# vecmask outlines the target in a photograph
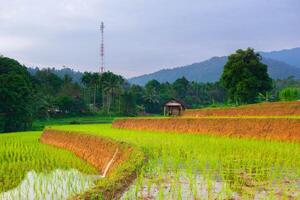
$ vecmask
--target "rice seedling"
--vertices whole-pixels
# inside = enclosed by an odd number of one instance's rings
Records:
[[[39,180],[38,176],[43,176],[39,173],[49,173],[56,169],[61,169],[65,170],[74,169],[78,169],[81,173],[88,174],[95,174],[97,173],[96,169],[74,155],[70,152],[62,149],[58,149],[50,146],[39,143],[39,137],[41,136],[41,132],[24,132],[20,133],[0,134],[0,193],[10,190],[18,186],[26,176],[31,171],[35,172],[28,175],[35,176]],[[24,199],[25,195],[31,195],[23,189],[17,194],[21,197],[18,199]],[[31,189],[39,190],[36,188],[41,188],[38,181],[33,183]],[[49,184],[47,181],[45,184]],[[51,191],[49,192],[53,193],[55,192]]]
[[[93,179],[87,175],[82,174],[77,170],[72,169],[70,170],[63,170],[57,169],[48,174],[42,173],[37,173],[33,171],[28,172],[24,179],[17,187],[13,189],[0,194],[0,200],[15,199],[26,199],[30,200],[47,199],[66,199],[71,196],[84,191],[94,186]]]
[[[83,133],[96,135],[111,138],[115,140],[129,143],[142,149],[148,157],[148,161],[136,183],[123,196],[131,199],[144,198],[146,195],[152,198],[177,199],[214,199],[219,198],[223,199],[230,198],[276,198],[278,199],[287,197],[292,198],[300,198],[300,147],[299,143],[231,138],[205,135],[171,134],[155,132],[122,130],[112,128],[111,125],[71,125],[69,126],[62,126],[52,127],[53,129],[71,131],[79,131]],[[138,197],[136,197],[136,190],[138,190]]]

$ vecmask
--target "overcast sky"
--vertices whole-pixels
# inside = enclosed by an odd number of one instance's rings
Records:
[[[126,78],[152,72],[162,68],[174,67],[189,64],[207,59],[213,56],[220,56],[229,54],[238,48],[252,47],[260,51],[269,51],[300,46],[300,0],[294,0],[144,0],[0,0],[0,54],[17,59],[23,64],[28,66],[49,67],[55,67],[60,68],[64,65],[80,71],[98,71],[100,63],[99,53],[100,39],[100,22],[105,21],[105,57],[106,69],[124,75]]]

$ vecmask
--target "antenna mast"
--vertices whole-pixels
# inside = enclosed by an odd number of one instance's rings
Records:
[[[100,27],[101,34],[101,38],[100,53],[100,57],[101,61],[99,62],[101,62],[100,65],[100,73],[102,74],[104,71],[104,24],[102,21]]]

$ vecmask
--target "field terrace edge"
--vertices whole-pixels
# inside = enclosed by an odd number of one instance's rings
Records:
[[[77,194],[69,199],[118,199],[122,194],[131,184],[136,177],[145,161],[145,154],[137,148],[125,143],[115,141],[111,139],[90,135],[86,133],[64,131],[46,128],[40,138],[40,142],[46,144],[71,151],[77,156],[93,166],[98,170],[100,175],[102,175],[107,165],[111,160],[115,152],[116,155],[107,173],[106,177],[100,179],[96,182],[95,186],[82,194]],[[118,149],[117,154],[116,149]]]
[[[131,130],[164,132],[169,133],[196,134],[201,134],[223,136],[227,136],[241,138],[261,139],[268,140],[286,141],[293,142],[300,142],[300,119],[288,119],[280,118],[276,119],[268,118],[217,118],[210,119],[208,118],[185,118],[175,117],[173,118],[131,118],[125,119],[121,118],[114,121],[112,127],[115,128]]]

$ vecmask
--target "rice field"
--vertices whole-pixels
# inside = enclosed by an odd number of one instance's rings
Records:
[[[256,116],[254,117],[263,116],[267,116],[278,117],[282,116],[287,117],[293,116],[296,117],[300,115],[300,102],[298,101],[292,101],[290,102],[267,102],[255,104],[251,104],[242,106],[234,107],[216,108],[194,109],[189,109],[185,111],[183,115],[186,117],[196,117],[219,116],[231,116],[235,117],[240,116],[238,117],[245,116]]]
[[[86,177],[87,174],[96,174],[97,170],[92,166],[80,159],[70,152],[62,149],[60,149],[39,143],[39,137],[41,136],[41,132],[22,132],[18,133],[0,134],[0,199],[40,199],[32,196],[27,196],[32,189],[38,194],[48,196],[46,195],[59,193],[59,188],[65,184],[62,179],[58,179],[57,173],[54,173],[55,170],[63,170],[64,174],[68,174],[73,170],[77,170],[77,176],[73,176],[73,180],[81,181],[85,181],[85,179],[79,177]],[[77,188],[73,184],[69,184],[69,190],[68,195],[79,192],[87,186]],[[44,183],[47,185],[57,184],[57,187],[46,188],[40,183]],[[67,175],[65,181],[70,180]],[[34,187],[29,187],[29,185],[34,185]],[[28,187],[28,191],[23,189]]]
[[[300,199],[300,145],[298,141],[299,115],[241,116],[208,116],[203,117],[193,116],[184,116],[178,119],[161,117],[124,120],[128,126],[117,126],[118,120],[113,124],[97,124],[51,125],[44,133],[42,138],[42,132],[27,132],[4,134],[0,134],[0,200],[15,199],[67,199],[73,196],[81,199],[86,194],[92,197],[109,197],[101,194],[107,190],[114,196],[114,189],[124,191],[121,182],[121,178],[125,179],[128,187],[120,196],[122,200],[143,199],[236,199]],[[112,163],[112,175],[100,179],[99,176],[116,150],[124,152],[124,159],[116,159],[116,163]],[[235,131],[233,135],[243,137],[247,136],[247,131],[257,131],[252,134],[261,136],[259,141],[253,137],[245,138],[229,137],[226,127]],[[132,175],[144,160],[144,154],[147,160],[136,175]],[[292,140],[270,140],[272,133],[274,138],[297,138]],[[298,102],[292,105],[289,112],[293,112],[300,105]],[[183,134],[192,133],[201,126],[202,134]],[[211,132],[211,127],[219,130],[218,134],[205,134]],[[190,123],[176,125],[176,120]],[[78,133],[96,136],[92,137],[73,133]],[[112,127],[131,128],[127,130]],[[269,122],[264,125],[258,122]],[[170,123],[164,125],[165,120]],[[236,123],[230,125],[231,120]],[[209,126],[210,121],[215,122]],[[203,132],[205,125],[207,130]],[[252,112],[251,108],[248,114]]]
[[[52,127],[52,129],[68,131],[74,131],[106,137],[131,144],[138,147],[144,151],[148,158],[148,162],[144,165],[135,182],[123,196],[122,199],[300,199],[300,146],[298,143],[247,139],[242,139],[217,136],[180,134],[115,129],[108,125],[73,125]]]
[[[31,200],[50,199],[67,199],[71,196],[84,192],[90,188],[94,187],[94,177],[83,174],[77,170],[73,169],[69,170],[63,170],[57,169],[49,173],[37,173],[33,171],[28,172],[27,174],[20,184],[15,188],[11,190],[4,192],[0,194],[0,199],[6,200],[25,199]]]

